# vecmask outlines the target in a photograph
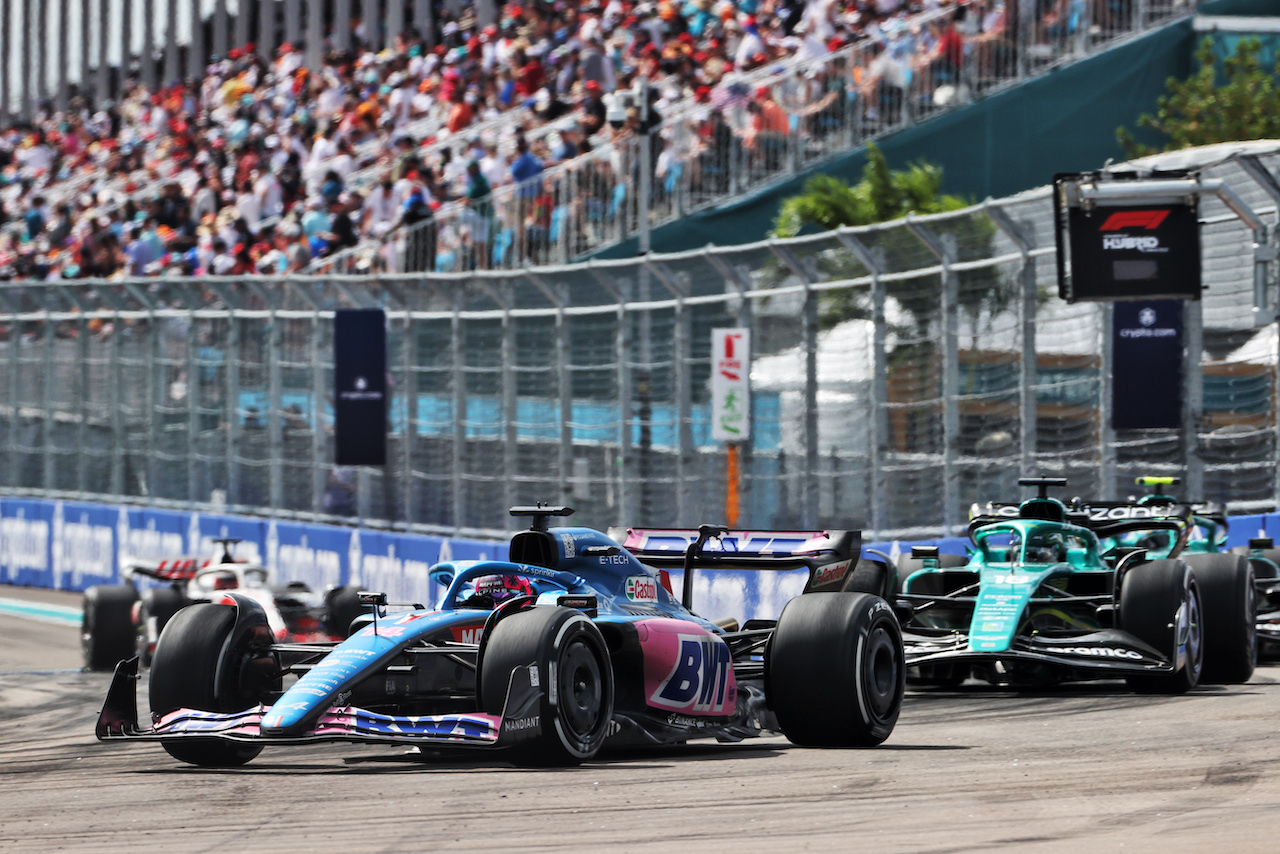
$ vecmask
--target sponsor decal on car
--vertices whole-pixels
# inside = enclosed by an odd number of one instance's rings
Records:
[[[644,650],[645,695],[650,706],[672,712],[696,715],[728,715],[736,706],[737,690],[729,647],[719,638],[683,621],[659,619],[640,622],[638,626]]]
[[[482,631],[483,626],[471,626],[467,627],[459,626],[451,626],[450,631],[454,640],[458,642],[471,644],[478,643],[480,635]]]
[[[813,577],[813,586],[820,586],[835,583],[843,579],[847,574],[851,565],[851,560],[847,559],[842,561],[824,565],[817,568]]]
[[[1121,648],[1095,647],[1068,647],[1057,651],[1065,654],[1084,657],[1105,658],[1120,658],[1139,661],[1143,659],[1143,655],[1138,652]]]
[[[657,583],[655,579],[646,575],[628,576],[625,586],[626,595],[628,600],[636,602],[657,602]]]
[[[567,559],[574,558],[576,555],[575,543],[572,536],[567,533],[561,533],[560,536],[563,546],[564,556]]]
[[[502,725],[504,730],[512,732],[540,728],[540,716],[533,716],[528,718],[516,719],[504,719]]]

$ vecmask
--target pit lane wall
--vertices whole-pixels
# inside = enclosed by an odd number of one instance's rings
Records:
[[[267,565],[278,583],[302,581],[315,590],[346,583],[387,593],[390,601],[435,604],[444,590],[429,579],[429,567],[445,560],[506,559],[507,543],[292,522],[252,517],[61,501],[0,498],[0,584],[80,591],[96,584],[120,583],[122,567],[131,559],[160,559],[186,555],[213,555],[215,538],[239,538],[236,556]],[[710,570],[697,573],[694,588],[694,609],[707,618],[772,619],[803,587],[807,573],[800,571],[781,572]],[[1280,534],[1280,513],[1231,516],[1228,546],[1245,545],[1250,537]],[[864,543],[864,553],[874,550],[895,559],[916,544],[939,546],[943,552],[965,554],[966,538],[951,537],[932,540]],[[674,590],[681,590],[681,572],[671,572]]]

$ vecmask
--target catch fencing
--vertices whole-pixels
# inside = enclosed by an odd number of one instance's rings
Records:
[[[506,272],[404,276],[25,283],[0,292],[0,483],[9,494],[335,521],[453,535],[495,535],[512,528],[507,507],[539,501],[570,504],[586,525],[684,526],[729,520],[726,446],[710,438],[711,329],[742,326],[751,330],[752,434],[738,456],[740,528],[856,527],[879,539],[960,531],[972,502],[1017,497],[1019,474],[1066,475],[1070,494],[1099,498],[1128,496],[1137,473],[1186,476],[1185,494],[1253,511],[1277,503],[1276,325],[1251,326],[1256,283],[1275,301],[1274,263],[1253,250],[1255,236],[1215,196],[1200,205],[1206,298],[1187,307],[1188,339],[1204,341],[1204,357],[1188,382],[1187,426],[1177,431],[1111,430],[1109,306],[1058,300],[1050,192],[1044,189],[956,212],[732,248]],[[332,311],[378,306],[387,311],[391,438],[386,468],[337,469],[332,464]],[[1276,148],[1256,145],[1245,156],[1211,153],[1203,176],[1222,179],[1267,222],[1275,222]]]

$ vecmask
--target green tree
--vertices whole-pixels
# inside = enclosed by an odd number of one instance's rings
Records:
[[[794,237],[809,226],[828,231],[847,226],[868,225],[900,219],[910,213],[930,214],[963,209],[972,202],[941,192],[942,169],[934,164],[916,163],[901,171],[891,170],[881,149],[868,143],[868,159],[861,182],[850,185],[828,175],[818,175],[807,180],[800,194],[783,199],[772,235],[781,238]],[[931,281],[895,280],[889,286],[889,293],[910,316],[916,333],[924,329],[939,307],[936,278]],[[965,216],[931,226],[940,236],[952,236],[973,257],[988,254],[996,228],[985,216]],[[871,316],[866,288],[852,288],[823,292],[820,321],[823,328],[830,328],[845,320]],[[882,250],[890,268],[910,269],[910,259],[919,257],[920,240],[906,228],[893,228],[861,236],[869,248]],[[962,276],[960,295],[962,304],[976,315],[984,305],[997,308],[1004,303],[999,274],[993,270],[977,270]],[[857,278],[867,272],[852,254],[843,250],[824,253],[817,258],[818,269],[826,280]]]
[[[1280,75],[1280,56],[1273,71],[1264,71],[1259,56],[1263,47],[1257,38],[1241,39],[1233,54],[1223,61],[1221,76],[1216,66],[1212,38],[1205,37],[1195,55],[1198,69],[1185,80],[1169,79],[1166,84],[1169,94],[1158,97],[1156,115],[1142,114],[1137,121],[1138,127],[1150,129],[1168,138],[1162,150],[1140,144],[1126,127],[1117,128],[1117,139],[1131,158],[1225,141],[1280,138],[1280,110],[1276,109],[1277,79]]]
[[[862,181],[853,186],[828,175],[817,175],[806,181],[801,194],[783,199],[772,235],[782,238],[795,237],[805,226],[814,225],[825,231],[845,226],[867,225],[900,218],[911,212],[926,214],[965,208],[970,203],[958,197],[941,193],[942,169],[936,165],[924,163],[911,164],[906,171],[892,171],[882,151],[873,143],[868,143],[868,158]]]

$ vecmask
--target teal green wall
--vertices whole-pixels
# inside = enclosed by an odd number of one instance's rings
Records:
[[[1055,173],[1095,169],[1125,156],[1114,135],[1119,125],[1134,129],[1140,113],[1154,112],[1157,97],[1165,93],[1168,77],[1182,78],[1190,74],[1195,40],[1189,21],[1184,21],[878,141],[892,167],[899,168],[921,159],[944,167],[943,191],[978,201],[988,197],[999,198],[1049,183]],[[772,227],[781,199],[798,192],[807,176],[802,175],[735,203],[654,230],[652,240],[653,251],[670,252],[700,248],[710,243],[729,245],[763,240]],[[860,180],[865,162],[865,149],[860,148],[817,170],[853,182]],[[635,239],[597,254],[603,258],[631,257],[638,251]]]

